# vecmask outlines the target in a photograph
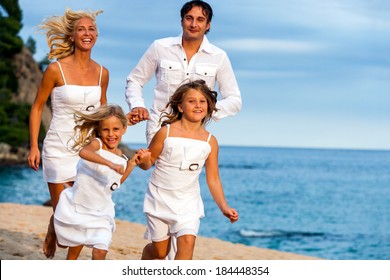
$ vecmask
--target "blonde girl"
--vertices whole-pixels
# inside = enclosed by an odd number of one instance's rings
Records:
[[[104,105],[91,114],[77,113],[76,124],[77,138],[74,147],[78,150],[81,158],[77,166],[77,173],[76,180],[72,188],[68,188],[61,193],[54,216],[54,224],[58,242],[61,246],[69,247],[67,259],[76,260],[84,246],[92,247],[92,260],[105,259],[115,227],[115,215],[114,204],[112,200],[112,192],[119,188],[129,175],[136,165],[137,157],[136,153],[129,161],[118,147],[127,128],[127,119],[121,108],[116,105]]]

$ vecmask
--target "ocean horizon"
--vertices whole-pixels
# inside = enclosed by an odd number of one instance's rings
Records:
[[[201,220],[200,236],[217,238],[231,242],[334,260],[390,260],[390,150],[372,150],[271,147],[233,146],[221,146],[219,154],[220,174],[228,204],[239,211],[240,220],[232,225],[220,212],[208,191],[203,170],[200,177],[201,191],[205,207],[205,218]],[[0,202],[6,202],[41,205],[49,199],[47,184],[43,182],[41,170],[35,172],[26,166],[2,166],[0,170],[3,179],[0,183]],[[136,168],[121,188],[113,193],[113,199],[116,205],[116,219],[145,224],[145,218],[142,212],[143,198],[151,172]],[[129,149],[137,149],[146,145],[129,143]]]

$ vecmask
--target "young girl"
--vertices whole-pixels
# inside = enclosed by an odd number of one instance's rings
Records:
[[[127,119],[121,108],[115,105],[104,105],[91,114],[76,113],[76,125],[75,130],[78,136],[73,147],[79,150],[80,160],[77,166],[76,180],[72,188],[67,188],[62,192],[54,214],[54,225],[59,245],[69,247],[67,259],[77,259],[84,245],[88,247],[93,247],[92,254],[92,259],[105,259],[115,227],[114,215],[115,216],[114,204],[111,197],[112,192],[118,188],[126,179],[136,165],[137,159],[135,154],[129,161],[118,148],[118,146],[127,129]]]
[[[204,217],[204,208],[200,193],[199,174],[205,164],[207,183],[212,196],[222,213],[233,223],[238,220],[238,214],[236,210],[229,207],[225,199],[218,169],[218,144],[216,138],[203,128],[216,110],[217,93],[209,89],[203,80],[182,84],[171,97],[166,109],[170,108],[170,112],[162,114],[162,127],[153,138],[148,149],[142,149],[138,151],[140,161],[139,166],[143,169],[149,169],[156,162],[155,168],[149,182],[149,186],[144,198],[144,209],[147,219],[147,226],[152,242],[143,249],[142,259],[163,259],[169,254],[171,237],[177,238],[177,251],[174,259],[192,259],[196,238],[200,224],[200,218]]]

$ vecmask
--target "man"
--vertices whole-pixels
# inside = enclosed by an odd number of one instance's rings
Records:
[[[135,124],[144,120],[148,120],[146,134],[148,144],[160,127],[159,122],[161,111],[167,104],[171,95],[183,82],[192,80],[203,79],[212,90],[217,83],[221,98],[217,103],[218,112],[213,115],[214,120],[233,115],[240,111],[242,105],[241,96],[229,58],[225,52],[210,43],[205,35],[210,29],[213,12],[209,4],[203,1],[196,0],[185,3],[181,10],[181,16],[182,34],[177,37],[170,37],[154,41],[127,78],[126,97],[130,110],[128,114],[129,122]],[[154,89],[154,99],[150,112],[146,109],[142,96],[142,87],[156,74],[156,85]]]

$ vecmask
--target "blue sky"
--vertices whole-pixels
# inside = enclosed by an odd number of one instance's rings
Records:
[[[225,1],[209,0],[215,14],[208,37],[211,42],[227,51],[236,74],[243,100],[243,109],[239,114],[209,125],[208,129],[215,135],[221,145],[324,148],[369,149],[390,149],[390,2],[383,0],[336,0],[320,1],[298,0],[276,0],[272,1],[258,0]],[[179,35],[181,31],[179,11],[185,1],[55,0],[19,0],[23,15],[23,28],[20,34],[25,41],[31,35],[37,42],[36,60],[42,59],[48,51],[44,35],[34,32],[33,28],[46,16],[63,14],[66,8],[90,10],[104,9],[103,13],[97,17],[100,36],[92,54],[93,59],[107,67],[110,72],[110,83],[108,91],[108,102],[119,104],[128,112],[124,97],[125,80],[128,74],[154,39]],[[129,143],[145,143],[145,123],[129,128],[123,140]],[[153,79],[143,91],[148,108],[152,103]]]

